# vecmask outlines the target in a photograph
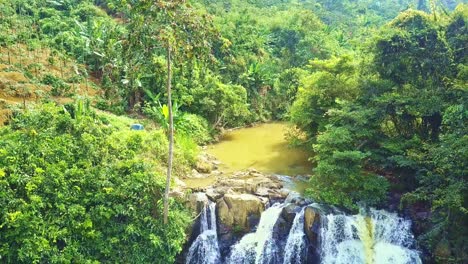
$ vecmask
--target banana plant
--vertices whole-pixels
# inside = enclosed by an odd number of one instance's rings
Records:
[[[148,98],[150,98],[150,102],[147,103],[143,110],[145,114],[149,116],[153,119],[167,132],[169,129],[169,108],[167,104],[162,104],[160,100],[161,94],[155,95],[149,90],[145,88],[145,92]],[[183,113],[184,112],[180,111],[181,103],[180,106],[176,100],[173,104],[173,111],[174,125],[177,130],[178,124],[183,120]]]

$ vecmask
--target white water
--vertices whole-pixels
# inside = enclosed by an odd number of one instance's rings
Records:
[[[215,203],[210,203],[209,206],[205,205],[200,217],[200,234],[193,243],[189,250],[186,261],[186,264],[216,264],[220,262],[220,253],[218,244],[216,220]]]
[[[417,251],[410,249],[415,241],[410,228],[411,223],[395,214],[380,210],[371,210],[364,214],[354,215],[334,214],[322,215],[320,234],[320,263],[325,264],[422,264]],[[295,216],[283,251],[276,235],[276,224],[286,203],[284,204],[275,204],[263,212],[256,231],[246,235],[236,244],[231,247],[231,252],[225,262],[227,264],[305,264],[311,261],[306,259],[309,242],[304,230],[305,212],[305,206]],[[215,204],[211,203],[203,209],[200,218],[200,234],[190,248],[186,260],[186,264],[221,264],[221,257],[217,239],[216,224]]]
[[[305,263],[305,260],[307,252],[307,246],[306,235],[304,231],[304,212],[306,207],[305,207],[298,213],[297,213],[294,219],[293,224],[289,233],[285,249],[284,258],[283,264],[298,264]]]
[[[227,262],[230,264],[272,264],[277,263],[278,256],[280,253],[273,238],[273,230],[284,206],[280,204],[275,204],[262,213],[259,224],[255,233],[245,235],[237,244],[232,247],[231,254]]]
[[[413,243],[413,236],[410,231],[410,221],[405,220],[392,213],[371,209],[369,216],[357,215],[351,216],[330,214],[325,217],[321,231],[321,255],[323,264],[419,264],[421,261],[416,251],[408,249]]]

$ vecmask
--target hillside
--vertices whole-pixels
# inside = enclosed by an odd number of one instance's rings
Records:
[[[195,0],[191,1],[143,0],[128,1],[112,0],[3,0],[0,5],[0,263],[172,263],[185,255],[202,215],[207,223],[207,206],[187,201],[198,188],[187,186],[182,190],[178,178],[195,177],[188,180],[202,184],[206,175],[223,193],[215,201],[224,218],[250,225],[250,214],[237,214],[225,200],[225,180],[237,188],[227,199],[257,195],[242,182],[228,177],[251,177],[274,189],[275,195],[280,195],[282,183],[255,171],[226,173],[216,170],[218,161],[200,152],[202,147],[223,139],[226,131],[268,122],[283,122],[289,129],[277,139],[286,138],[288,144],[306,156],[308,173],[303,183],[304,199],[355,214],[380,208],[394,212],[392,219],[408,218],[413,224],[411,231],[416,235],[415,255],[420,253],[424,263],[467,263],[467,215],[468,55],[468,6],[465,0],[426,1],[422,0],[340,0]],[[223,230],[224,248],[232,247],[244,230],[234,224]],[[263,189],[265,195],[252,206],[257,218],[275,200]],[[258,155],[265,159],[282,151],[282,144],[273,144],[270,155]],[[144,131],[131,130],[130,126],[137,123],[144,124]],[[295,215],[289,212],[287,225],[290,229]],[[240,201],[236,206],[245,209]]]
[[[36,104],[47,101],[55,101],[61,103],[72,102],[74,97],[80,96],[93,98],[99,94],[98,81],[86,80],[79,73],[79,68],[84,68],[84,65],[80,65],[73,59],[67,58],[56,52],[44,47],[29,50],[25,45],[19,44],[12,47],[1,48],[0,53],[2,55],[0,69],[0,104],[1,108],[0,123],[3,124],[9,117],[12,109],[27,108],[32,104]]]

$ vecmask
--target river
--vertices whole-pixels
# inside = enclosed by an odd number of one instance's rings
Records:
[[[221,198],[206,202],[197,222],[199,227],[198,235],[191,245],[185,259],[185,264],[367,264],[422,264],[419,253],[414,246],[415,242],[411,230],[411,222],[395,213],[363,207],[360,214],[350,215],[328,206],[317,204],[300,196],[307,181],[296,180],[298,175],[311,175],[312,165],[308,160],[309,154],[302,150],[289,147],[285,137],[287,123],[269,123],[250,128],[244,128],[227,132],[219,143],[209,146],[206,151],[222,162],[221,170],[225,172],[224,177],[228,177],[233,172],[254,169],[266,173],[279,175],[285,182],[285,188],[299,193],[292,192],[284,201],[271,200],[266,204],[254,231],[238,236],[221,222],[217,209],[226,210],[221,206],[225,201]],[[188,185],[193,187],[198,179]],[[236,205],[228,203],[229,208]],[[293,217],[287,217],[292,213]]]
[[[223,165],[221,169],[226,172],[231,172],[244,170],[252,168],[265,173],[270,173],[294,176],[311,174],[312,168],[311,164],[308,160],[310,154],[303,150],[290,147],[285,137],[288,127],[286,123],[277,123],[262,124],[249,128],[243,128],[230,131],[224,134],[220,142],[208,147],[207,152],[221,161]]]

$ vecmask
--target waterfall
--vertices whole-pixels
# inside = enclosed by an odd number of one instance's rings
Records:
[[[201,213],[200,218],[200,234],[193,243],[190,248],[186,260],[186,264],[215,264],[220,263],[220,253],[218,243],[217,231],[216,218],[216,204],[211,202],[207,205],[209,206],[205,205]]]
[[[278,262],[280,252],[273,238],[273,233],[274,227],[280,215],[284,205],[279,204],[275,204],[262,213],[259,224],[255,233],[246,234],[237,244],[232,247],[232,251],[227,263],[232,264],[274,264]]]
[[[321,255],[323,264],[416,264],[421,262],[417,252],[410,249],[414,241],[413,236],[410,231],[411,222],[399,217],[395,214],[380,210],[371,209],[369,214],[365,215],[357,215],[351,216],[330,214],[325,217],[321,231]]]
[[[310,253],[311,246],[305,231],[306,211],[307,206],[301,208],[297,206],[295,210],[300,210],[295,214],[290,230],[283,230],[285,217],[282,213],[286,206],[294,203],[293,199],[282,204],[277,203],[263,212],[255,232],[247,234],[236,244],[231,247],[228,256],[221,256],[218,242],[215,203],[210,203],[205,206],[200,215],[200,234],[193,243],[187,255],[186,264],[306,264],[312,261],[324,264],[422,264],[418,252],[412,249],[414,242],[414,238],[411,232],[411,222],[400,217],[396,214],[380,210],[371,209],[358,215],[345,215],[333,209],[333,213],[326,214],[321,211],[321,226],[317,232],[320,240],[318,245],[320,252]],[[320,253],[320,259],[310,259],[318,253]],[[221,261],[226,257],[225,262]],[[281,236],[279,232],[283,232]]]
[[[305,263],[305,259],[307,254],[307,245],[306,236],[304,230],[304,217],[305,207],[303,207],[301,211],[297,213],[294,219],[293,224],[289,233],[285,249],[284,258],[283,264],[300,264]]]

